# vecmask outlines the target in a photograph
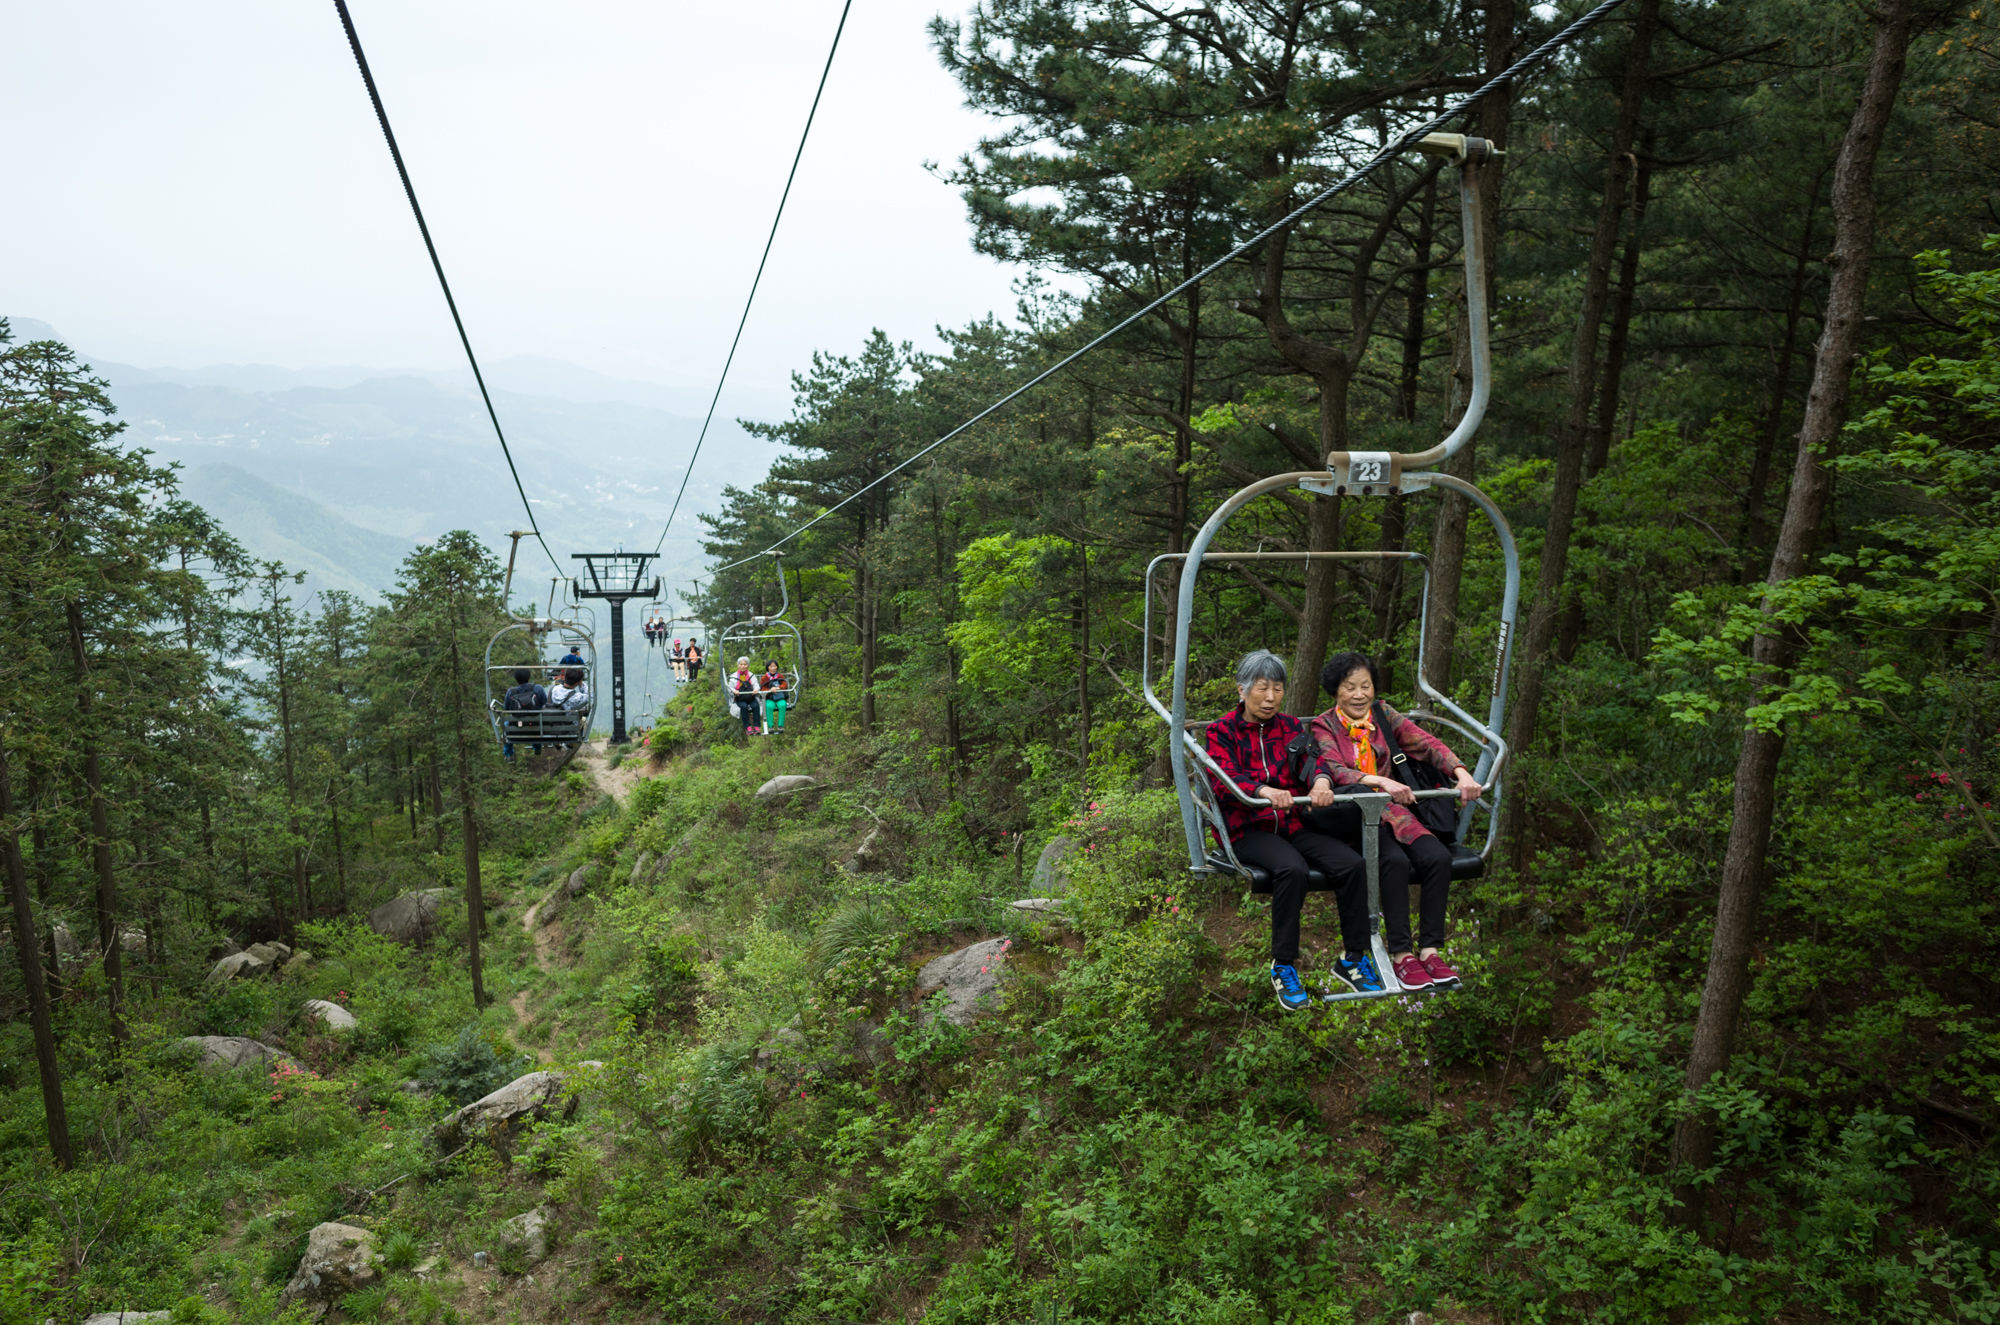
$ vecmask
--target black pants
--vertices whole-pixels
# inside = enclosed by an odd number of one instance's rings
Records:
[[[734,700],[739,718],[747,735],[751,728],[758,725],[760,716],[758,700],[751,696],[739,696]]]
[[[1345,949],[1364,952],[1369,945],[1365,869],[1361,856],[1351,847],[1333,837],[1303,829],[1288,839],[1271,833],[1249,832],[1232,843],[1238,859],[1269,871],[1271,878],[1272,926],[1271,956],[1274,964],[1296,966],[1299,955],[1301,913],[1309,885],[1308,864],[1319,869],[1334,891]]]
[[[1435,948],[1443,946],[1452,859],[1451,851],[1436,837],[1427,833],[1407,846],[1397,841],[1387,823],[1379,825],[1381,898],[1388,950],[1392,955],[1411,951],[1409,886],[1414,883],[1420,887],[1418,948]]]

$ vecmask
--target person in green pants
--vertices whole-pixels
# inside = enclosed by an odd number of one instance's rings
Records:
[[[759,693],[764,702],[766,715],[765,730],[766,735],[783,729],[790,697],[787,676],[780,670],[777,662],[771,659],[759,679]]]

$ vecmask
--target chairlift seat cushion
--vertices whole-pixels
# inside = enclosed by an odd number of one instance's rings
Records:
[[[1259,866],[1243,863],[1239,871],[1221,852],[1211,851],[1208,857],[1208,864],[1213,871],[1225,874],[1238,874],[1249,883],[1250,891],[1256,894],[1267,895],[1271,892],[1271,879],[1269,871]],[[1331,885],[1322,872],[1309,866],[1307,892],[1322,892],[1331,890]]]
[[[1272,891],[1269,871],[1259,866],[1243,863],[1239,869],[1218,851],[1210,851],[1207,860],[1210,869],[1221,874],[1237,874],[1246,879],[1253,894],[1267,895]],[[1452,861],[1450,876],[1454,880],[1467,880],[1481,877],[1484,872],[1484,861],[1476,849],[1455,844],[1451,847]],[[1331,891],[1331,886],[1322,872],[1309,868],[1308,892]]]

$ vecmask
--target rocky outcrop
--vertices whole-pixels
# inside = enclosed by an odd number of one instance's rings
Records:
[[[647,850],[641,850],[634,863],[629,879],[630,883],[636,885],[646,882],[649,878],[654,862],[653,854]]]
[[[279,941],[252,943],[244,949],[244,953],[256,957],[270,967],[280,967],[293,956],[293,949]]]
[[[347,1009],[336,1003],[326,1000],[307,1000],[302,1007],[307,1019],[320,1023],[327,1031],[337,1033],[355,1030],[358,1026],[357,1020]]]
[[[309,951],[299,950],[285,961],[280,972],[287,977],[293,977],[302,974],[314,961],[313,955]]]
[[[1009,903],[1010,908],[1019,911],[1033,913],[1059,913],[1063,899],[1055,897],[1029,897],[1015,900]]]
[[[369,925],[375,932],[400,943],[422,944],[439,933],[442,925],[441,913],[447,901],[455,899],[456,893],[453,889],[435,888],[404,894],[371,910],[368,916]]]
[[[842,869],[851,874],[856,874],[875,868],[880,864],[882,841],[884,829],[878,824],[870,830],[843,865]]]
[[[291,1062],[290,1058],[278,1049],[249,1037],[191,1036],[179,1040],[180,1045],[196,1054],[203,1070],[266,1069]]]
[[[564,883],[551,890],[550,894],[539,904],[535,916],[535,923],[537,927],[551,923],[561,915],[571,901],[587,891],[594,876],[594,865],[587,862],[574,870]]]
[[[772,778],[758,788],[755,794],[756,801],[767,803],[787,798],[817,785],[816,779],[807,775],[781,775]]]
[[[1076,841],[1065,835],[1057,835],[1043,848],[1036,865],[1031,889],[1035,896],[1050,898],[1066,895],[1068,884],[1067,858],[1076,850]]]
[[[374,1247],[374,1233],[356,1226],[332,1222],[320,1224],[309,1232],[306,1252],[280,1297],[280,1306],[301,1302],[325,1303],[345,1294],[370,1287],[381,1279],[381,1257]]]
[[[941,1013],[947,1020],[959,1026],[969,1025],[978,1012],[996,1010],[1010,939],[998,938],[976,943],[936,958],[924,965],[917,976],[920,998],[942,989],[948,1000]]]
[[[503,1225],[499,1238],[501,1247],[517,1254],[524,1267],[531,1267],[546,1259],[550,1253],[552,1242],[554,1209],[544,1204],[510,1220]]]
[[[451,1114],[433,1129],[432,1140],[440,1151],[449,1153],[479,1139],[499,1140],[527,1123],[552,1116],[569,1117],[576,1108],[575,1096],[564,1096],[564,1073],[545,1070],[529,1073]]]
[[[84,1319],[81,1325],[140,1325],[144,1322],[164,1323],[170,1321],[173,1313],[169,1310],[151,1311],[113,1311],[94,1314]]]
[[[271,962],[246,950],[224,957],[217,962],[205,978],[205,983],[209,985],[220,985],[235,979],[268,974],[272,968]]]

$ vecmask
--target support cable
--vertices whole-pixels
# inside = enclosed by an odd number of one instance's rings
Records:
[[[534,535],[559,574],[562,568],[543,538],[506,439],[430,233],[346,1],[333,0],[411,208],[487,412]]]
[[[853,0],[846,0],[829,51],[762,254],[720,376],[674,502],[655,549],[658,554],[676,515],[715,412],[749,316],[814,121]]]
[[[714,569],[716,575],[770,554],[947,443],[1116,336],[1130,326],[1355,185],[1428,134],[1440,130],[1475,107],[1484,98],[1509,83],[1592,28],[1625,2],[1621,0],[1605,0],[1471,93],[1377,151],[1363,165],[1217,259],[978,412],[953,429],[762,550]]]

